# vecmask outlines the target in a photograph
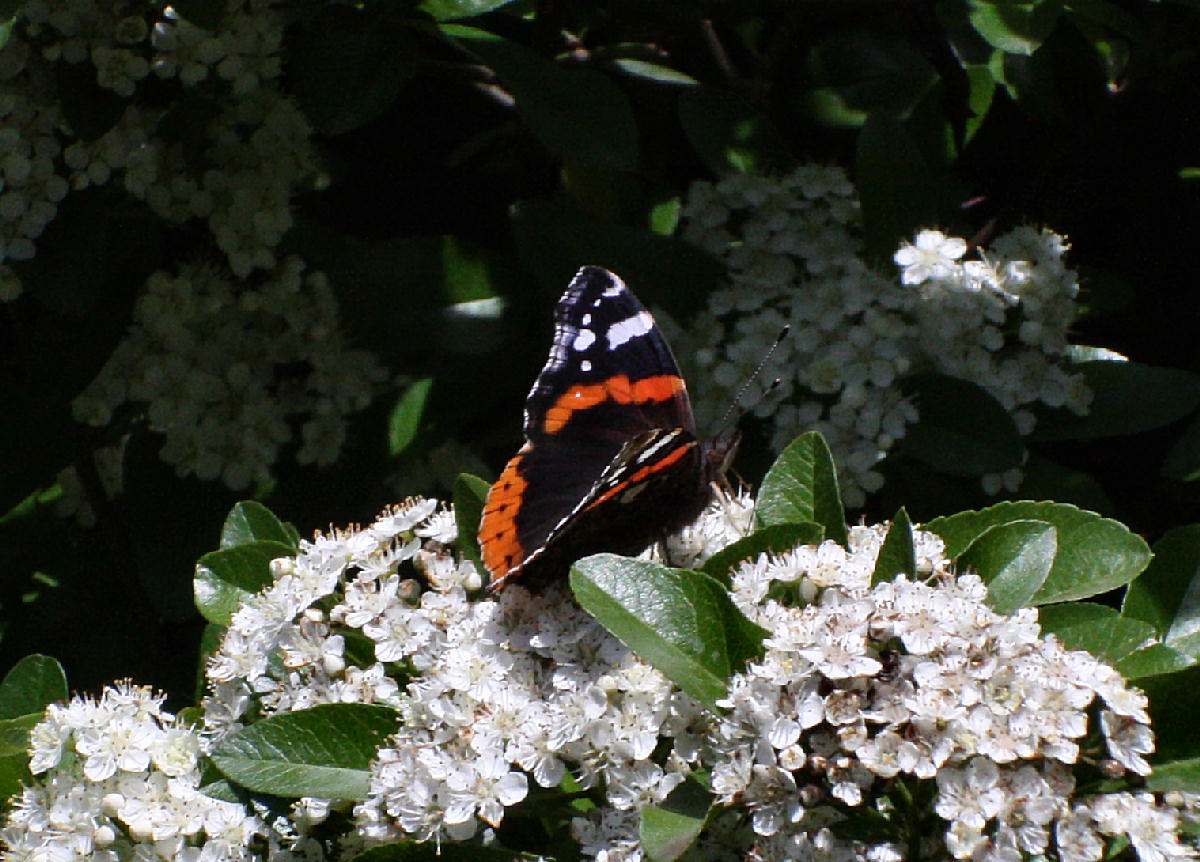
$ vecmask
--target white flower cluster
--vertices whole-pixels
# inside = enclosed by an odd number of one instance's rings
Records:
[[[161,271],[151,276],[135,308],[131,329],[96,379],[72,403],[76,418],[93,425],[107,425],[114,411],[129,401],[144,406],[152,429],[166,435],[161,455],[181,475],[194,474],[205,480],[220,477],[230,488],[239,489],[266,476],[282,447],[294,438],[293,424],[301,425],[297,461],[324,465],[338,458],[349,416],[369,404],[373,386],[387,376],[370,353],[348,348],[337,328],[337,304],[324,275],[307,271],[299,257],[290,257],[262,283],[235,282],[211,267],[186,263],[175,276]]]
[[[824,805],[851,808],[878,802],[896,785],[931,779],[936,783],[935,812],[947,824],[942,835],[927,835],[921,857],[941,845],[955,859],[1021,859],[1055,850],[1062,859],[1098,859],[1103,837],[1128,836],[1144,859],[1161,858],[1142,850],[1152,845],[1169,858],[1195,855],[1177,839],[1178,811],[1127,793],[1076,801],[1072,764],[1106,757],[1113,771],[1150,774],[1144,755],[1154,750],[1144,694],[1128,688],[1118,672],[1085,652],[1065,650],[1053,636],[1041,636],[1034,608],[1005,617],[986,605],[987,588],[976,575],[949,575],[939,538],[917,532],[918,569],[931,574],[925,583],[904,578],[869,586],[885,528],[852,528],[849,551],[831,542],[745,563],[734,576],[733,597],[745,614],[769,630],[764,658],[735,677],[713,735],[712,787],[721,801],[748,807],[762,859],[790,859],[810,842]],[[1104,749],[1084,750],[1084,735],[1099,729]],[[1096,707],[1100,728],[1089,727],[1088,713]],[[906,848],[890,847],[901,859]]]
[[[163,698],[142,687],[122,683],[106,688],[98,700],[78,696],[66,705],[52,705],[30,734],[32,783],[19,794],[0,834],[0,861],[9,862],[85,859],[102,862],[130,859],[165,859],[225,862],[259,859],[248,847],[266,833],[261,821],[239,804],[215,799],[200,791],[200,737],[163,710]]]
[[[1036,610],[1006,616],[991,612],[979,577],[951,575],[939,537],[915,533],[918,569],[926,578],[869,584],[887,527],[853,527],[848,550],[830,542],[746,561],[734,573],[732,596],[742,611],[769,632],[763,657],[733,677],[720,716],[711,714],[604,630],[556,586],[536,595],[514,585],[493,602],[468,597],[481,583],[472,564],[457,561],[444,550],[455,534],[453,514],[424,499],[387,512],[366,529],[320,536],[274,566],[276,582],[239,611],[208,672],[215,685],[205,705],[210,734],[221,736],[258,715],[338,701],[386,702],[400,710],[401,728],[373,765],[368,799],[355,807],[358,841],[483,839],[537,788],[591,790],[594,808],[571,816],[571,831],[585,857],[611,862],[645,859],[638,830],[642,808],[661,802],[695,770],[708,771],[720,806],[693,851],[706,859],[904,859],[910,854],[984,860],[1019,859],[1055,852],[1062,860],[1097,860],[1111,838],[1127,838],[1142,859],[1191,858],[1177,834],[1183,818],[1195,819],[1196,799],[1180,796],[1172,806],[1150,794],[1077,795],[1071,766],[1087,759],[1109,774],[1147,774],[1153,743],[1142,693],[1128,688],[1114,669],[1039,632]],[[748,503],[718,500],[675,549],[700,559],[707,548],[742,536]],[[859,811],[866,817],[939,823],[908,848],[913,832],[873,842],[838,837],[833,825]],[[343,641],[350,630],[374,643],[374,663],[363,669],[348,663]],[[403,692],[385,671],[399,665],[410,677]]]
[[[178,224],[194,218],[206,219],[216,243],[238,276],[277,266],[275,248],[293,223],[289,203],[296,190],[322,182],[309,125],[294,101],[279,88],[284,20],[266,1],[231,1],[219,26],[210,32],[179,18],[172,6],[163,7],[157,21],[142,17],[157,7],[81,0],[33,0],[22,5],[15,25],[0,53],[0,287],[0,302],[20,295],[21,282],[5,261],[30,259],[36,253],[34,243],[70,190],[107,184],[115,178],[165,220]],[[98,84],[128,98],[152,70],[160,79],[178,79],[185,89],[210,80],[221,82],[209,90],[203,103],[215,111],[181,135],[162,131],[172,110],[189,110],[182,97],[162,107],[148,108],[131,102],[113,127],[94,140],[83,140],[69,126],[59,106],[55,64],[91,62]],[[198,154],[182,138],[202,134],[205,146]]]
[[[705,380],[696,405],[700,424],[712,424],[756,368],[786,322],[793,328],[763,369],[763,378],[781,381],[766,397],[750,394],[755,415],[768,421],[776,451],[805,429],[817,428],[826,437],[837,461],[845,501],[856,508],[884,482],[876,467],[919,414],[896,384],[903,376],[930,370],[973,382],[986,389],[1009,411],[1022,435],[1032,431],[1034,403],[1086,412],[1091,396],[1080,376],[1066,371],[1067,330],[1075,316],[1076,276],[1063,263],[1064,241],[1053,233],[1021,227],[994,241],[984,260],[962,262],[966,242],[928,230],[896,254],[903,271],[901,280],[872,271],[863,260],[855,192],[842,169],[804,165],[783,178],[738,174],[692,185],[682,212],[681,235],[723,261],[731,286],[710,296],[709,306],[676,337],[695,378]],[[1020,482],[1019,470],[984,481],[990,492]]]

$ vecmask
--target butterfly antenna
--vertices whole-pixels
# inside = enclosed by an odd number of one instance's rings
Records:
[[[737,409],[742,397],[751,386],[756,382],[764,367],[778,347],[790,332],[791,325],[786,323],[769,348],[765,353],[752,374],[745,380],[730,403],[718,426],[718,432],[715,436],[722,436],[729,426],[731,417]],[[782,383],[782,378],[775,378],[770,384],[763,388],[758,400],[764,399]]]

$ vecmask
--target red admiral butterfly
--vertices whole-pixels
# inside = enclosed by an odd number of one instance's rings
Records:
[[[547,361],[527,397],[524,424],[525,444],[509,462],[488,495],[478,536],[493,593],[515,579],[536,586],[563,576],[576,558],[604,551],[628,555],[639,553],[652,542],[694,521],[712,498],[711,480],[721,472],[734,441],[711,444],[698,440],[686,386],[668,344],[650,314],[617,275],[595,266],[581,268],[558,303],[554,338]]]

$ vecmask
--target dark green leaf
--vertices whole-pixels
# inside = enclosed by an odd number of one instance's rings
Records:
[[[1200,712],[1200,666],[1193,666],[1181,671],[1140,678],[1137,685],[1149,698],[1149,711],[1155,734],[1155,763],[1200,759],[1200,734],[1196,734],[1196,719]]]
[[[521,260],[551,296],[557,297],[582,264],[603,266],[619,274],[648,305],[659,305],[682,319],[695,313],[710,292],[722,284],[725,274],[722,265],[706,253],[677,238],[660,236],[647,230],[596,220],[570,207],[546,201],[524,201],[515,205],[511,214]]]
[[[715,711],[717,700],[724,696],[730,676],[761,651],[761,642],[767,633],[744,617],[734,606],[722,586],[710,576],[603,553],[583,559],[571,568],[570,584],[580,605],[634,652],[662,672],[681,689]]]
[[[697,86],[699,82],[690,76],[670,67],[642,60],[627,58],[619,58],[612,61],[612,65],[619,69],[627,75],[656,83],[674,86]]]
[[[1051,499],[1061,503],[1069,503],[1084,509],[1100,512],[1113,512],[1113,503],[1095,477],[1090,474],[1032,454],[1022,467],[1023,478],[1020,487],[1022,495],[1030,499]]]
[[[1041,440],[1065,440],[1092,439],[1138,433],[1167,425],[1188,415],[1200,405],[1200,377],[1180,369],[1151,366],[1121,361],[1088,361],[1074,366],[1072,370],[1082,373],[1094,396],[1086,416],[1077,416],[1064,410],[1049,414],[1040,419],[1033,436]]]
[[[513,0],[422,0],[419,8],[426,12],[436,20],[451,20],[478,16],[511,3]]]
[[[956,561],[959,568],[966,567],[980,575],[988,586],[989,605],[998,613],[1011,614],[1028,605],[1044,584],[1050,572],[1057,554],[1057,532],[1051,524],[1037,520],[1017,520],[994,526],[983,532]]]
[[[454,484],[453,495],[459,547],[464,557],[481,564],[482,558],[477,538],[484,504],[491,486],[488,482],[476,476],[464,473],[458,476]]]
[[[42,711],[16,718],[0,720],[0,799],[8,799],[21,790],[22,785],[31,783],[31,775],[29,771],[29,732],[42,718]]]
[[[903,506],[897,512],[893,519],[878,555],[871,581],[872,585],[893,580],[900,574],[904,574],[911,580],[916,578],[917,564],[911,522]]]
[[[704,572],[715,577],[724,578],[743,561],[755,558],[760,554],[785,552],[799,545],[815,545],[824,540],[824,528],[819,524],[809,522],[805,523],[783,523],[770,525],[757,530],[749,535],[730,544],[709,558],[701,567]]]
[[[684,853],[693,843],[703,829],[714,798],[711,792],[693,776],[689,776],[686,780],[675,788],[659,805],[649,805],[642,808],[639,835],[647,856],[654,862],[672,862]]]
[[[1188,759],[1153,763],[1153,773],[1144,780],[1144,784],[1139,785],[1140,790],[1156,793],[1165,793],[1173,791],[1192,793],[1200,793],[1200,756]]]
[[[441,29],[494,70],[502,84],[514,98],[517,110],[529,130],[552,152],[563,157],[618,170],[633,170],[638,162],[638,133],[631,106],[623,93],[603,74],[591,68],[564,68],[521,45],[485,31],[450,23]]]
[[[172,7],[176,9],[181,18],[197,26],[210,31],[216,30],[224,18],[227,8],[227,0],[181,0],[171,3]]]
[[[691,146],[714,173],[746,172],[767,173],[784,169],[792,160],[785,140],[763,112],[755,108],[731,91],[702,86],[681,92],[678,105],[680,122]]]
[[[267,507],[256,501],[250,500],[237,503],[231,510],[222,527],[220,546],[223,549],[254,542],[274,542],[294,548],[298,547],[299,537],[294,527],[279,520]]]
[[[925,529],[935,532],[946,541],[946,554],[954,560],[984,532],[994,526],[1020,520],[1039,520],[1053,525],[1058,533],[1058,552],[1048,578],[1031,603],[1037,605],[1076,600],[1099,594],[1128,583],[1145,568],[1150,558],[1150,549],[1142,539],[1131,533],[1120,523],[1066,504],[1043,502],[1001,502],[981,511],[968,511],[934,520],[924,525]]]
[[[1006,53],[1032,55],[1052,31],[1062,11],[1062,0],[968,0],[971,8],[970,21],[978,33],[992,46]]]
[[[295,557],[295,547],[272,541],[254,541],[206,554],[197,561],[193,585],[197,609],[207,621],[221,625],[228,625],[233,614],[246,599],[274,581],[269,570],[271,561],[281,557]]]
[[[329,704],[291,713],[277,715],[251,725],[223,741],[213,753],[212,761],[228,778],[252,791],[285,797],[309,796],[332,799],[363,800],[367,794],[370,762],[387,738],[396,730],[399,715],[389,707],[364,704]]]
[[[1122,607],[1122,615],[1147,622],[1162,636],[1166,644],[1194,658],[1200,658],[1200,525],[1192,524],[1170,530],[1153,546],[1154,557],[1141,575],[1128,587]]]
[[[1198,416],[1183,432],[1168,452],[1162,466],[1162,475],[1167,478],[1190,482],[1200,479],[1200,416]]]
[[[405,451],[416,438],[433,382],[433,378],[423,378],[410,385],[399,399],[390,414],[388,428],[388,452],[393,457]]]
[[[316,129],[324,134],[337,135],[357,129],[378,117],[396,100],[403,84],[415,74],[417,67],[415,46],[406,28],[386,17],[339,5],[327,5],[292,38],[289,46],[291,87],[301,107]]]
[[[846,547],[848,535],[833,459],[825,440],[816,432],[807,432],[788,445],[765,475],[757,497],[755,510],[756,520],[762,525],[814,522],[823,525],[826,537]]]
[[[954,476],[977,477],[989,473],[1000,473],[1021,465],[1025,446],[1011,416],[989,392],[973,383],[940,374],[920,374],[905,382],[905,391],[913,397],[920,414],[919,421],[910,427],[895,449],[897,453],[914,458],[940,471]]]
[[[1114,665],[1124,678],[1131,681],[1144,677],[1175,672],[1186,668],[1196,663],[1195,658],[1184,654],[1164,644],[1156,643],[1131,652]]]
[[[860,126],[870,114],[877,113],[906,120],[913,109],[934,87],[938,79],[935,70],[915,45],[889,31],[862,29],[855,29],[831,35],[818,41],[810,59],[815,88],[807,98],[808,106],[819,118],[840,126]]]
[[[1073,603],[1040,608],[1039,618],[1044,632],[1054,633],[1067,648],[1084,650],[1113,665],[1155,641],[1154,629],[1146,623],[1122,617],[1112,608],[1090,603]]]
[[[8,671],[0,685],[0,719],[12,719],[34,713],[40,715],[49,704],[66,701],[69,695],[66,676],[58,661],[48,656],[35,654],[23,657]]]
[[[864,240],[868,255],[878,262],[889,264],[901,240],[912,238],[920,228],[937,224],[937,209],[933,182],[924,159],[900,121],[879,113],[872,113],[858,135],[856,158],[856,184],[860,199]]]

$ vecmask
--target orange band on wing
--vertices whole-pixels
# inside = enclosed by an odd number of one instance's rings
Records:
[[[518,470],[525,448],[509,461],[503,472],[489,491],[484,507],[478,536],[484,564],[494,579],[500,578],[524,561],[525,551],[520,542],[516,525],[516,518],[527,483]]]
[[[585,510],[593,508],[619,494],[625,489],[642,481],[653,474],[672,465],[681,459],[693,448],[698,444],[693,440],[685,444],[677,447],[669,454],[660,460],[637,471],[623,481],[614,486],[588,504]]]
[[[608,400],[620,404],[638,404],[667,401],[680,396],[685,392],[683,379],[676,375],[657,375],[633,381],[626,375],[617,375],[601,383],[575,385],[559,396],[546,412],[541,430],[549,434],[556,433],[568,423],[575,412],[593,407]]]

